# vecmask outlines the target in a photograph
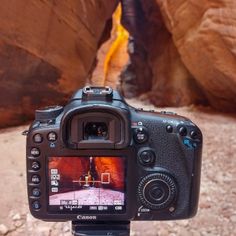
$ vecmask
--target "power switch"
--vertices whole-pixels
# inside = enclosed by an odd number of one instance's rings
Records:
[[[136,143],[140,144],[144,143],[148,141],[148,132],[146,128],[144,127],[139,127],[135,129],[134,132],[134,139]]]

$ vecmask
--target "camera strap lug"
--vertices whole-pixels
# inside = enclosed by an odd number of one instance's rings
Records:
[[[23,136],[27,136],[29,132],[29,130],[25,130],[21,133]]]

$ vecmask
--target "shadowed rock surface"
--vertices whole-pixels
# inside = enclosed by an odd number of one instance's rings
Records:
[[[124,190],[124,186],[125,172],[124,174],[125,168],[123,160],[124,159],[119,159],[115,158],[111,159],[104,157],[100,157],[102,158],[98,158],[95,160],[96,170],[97,168],[97,173],[101,174],[102,173],[110,173],[110,184],[106,186],[107,185],[102,186],[105,188],[105,187],[120,191]]]
[[[126,37],[113,39],[98,52],[102,43],[109,39],[112,26],[112,15],[116,8],[119,1],[96,0],[46,1],[11,0],[3,3],[0,9],[0,127],[20,124],[32,118],[35,109],[42,106],[54,104],[63,104],[66,100],[77,88],[81,88],[87,82],[103,85],[117,86],[119,80],[118,76],[122,66],[127,64],[121,77],[120,89],[127,98],[142,95],[142,99],[147,99],[157,106],[181,106],[193,104],[209,105],[216,109],[233,112],[236,110],[236,35],[235,12],[236,4],[235,0],[221,0],[217,1],[203,0],[197,1],[178,0],[174,1],[154,0],[124,0],[122,22],[133,37],[128,45],[130,60],[128,64],[125,49],[127,44]],[[111,45],[113,53],[108,61],[106,51]],[[91,80],[96,63],[98,68]],[[104,62],[107,66],[104,79]]]
[[[89,174],[93,177],[95,181],[101,181],[101,177],[102,173],[110,173],[110,183],[106,185],[95,184],[94,186],[97,187],[110,188],[116,190],[122,191],[124,188],[124,171],[125,167],[124,164],[123,159],[118,159],[114,157],[109,158],[107,157],[97,157],[93,158],[92,165],[90,169],[90,161],[89,157],[83,157],[79,159],[71,157],[63,158],[52,157],[50,162],[49,169],[57,169],[60,175],[60,191],[63,192],[73,189],[80,189],[81,187],[79,183],[73,183],[73,180],[79,181],[81,177],[84,181],[84,176]],[[89,179],[91,181],[93,180]]]
[[[236,1],[232,0],[226,0],[212,1],[208,0],[192,1],[181,0],[173,1],[156,0],[160,8],[164,18],[165,24],[172,35],[173,41],[179,53],[184,64],[194,77],[198,83],[210,104],[214,108],[221,110],[236,111]]]
[[[87,78],[94,67],[97,50],[102,43],[109,38],[111,23],[110,19],[118,1],[95,0],[47,1],[25,1],[10,0],[3,3],[0,9],[0,108],[1,115],[0,118],[0,127],[19,124],[30,118],[32,119],[34,110],[41,106],[64,102],[67,97],[74,91],[85,84]]]
[[[123,23],[139,46],[147,53],[147,59],[142,63],[152,70],[152,87],[147,96],[151,102],[159,106],[178,106],[187,105],[192,103],[209,105],[219,110],[230,111],[236,111],[236,25],[235,21],[236,9],[236,2],[233,0],[225,0],[213,1],[205,0],[195,1],[179,0],[175,1],[155,0],[146,1],[144,0],[123,0]],[[135,60],[131,60],[137,71],[133,74],[133,70],[128,67],[126,72],[127,76],[123,78],[123,82],[128,86],[123,86],[124,94],[131,91],[128,89],[135,84],[136,88],[132,95],[146,93],[147,77],[144,71]],[[141,85],[137,77],[141,77]]]

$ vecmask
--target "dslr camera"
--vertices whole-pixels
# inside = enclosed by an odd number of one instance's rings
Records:
[[[194,216],[197,211],[199,194],[202,145],[202,134],[199,128],[189,119],[170,112],[155,112],[151,110],[147,111],[129,106],[118,92],[108,87],[92,87],[88,86],[77,91],[66,106],[53,106],[40,109],[35,111],[35,119],[27,133],[26,159],[27,165],[27,183],[29,207],[32,215],[37,218],[47,221],[72,221],[73,233],[77,235],[129,235],[129,221],[170,220],[185,219]]]

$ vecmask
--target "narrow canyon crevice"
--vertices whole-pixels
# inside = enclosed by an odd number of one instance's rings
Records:
[[[127,74],[127,76],[122,76],[121,85],[123,93],[128,96],[144,94],[144,98],[148,99],[152,103],[158,106],[184,106],[192,104],[208,105],[217,110],[221,111],[236,112],[236,35],[235,12],[236,2],[221,0],[216,3],[212,3],[211,1],[203,0],[196,2],[179,0],[175,1],[153,0],[148,1],[142,0],[123,0],[123,5],[122,23],[129,32],[132,37],[131,48],[136,48],[132,45],[138,45],[135,50],[129,52],[131,60],[131,64],[123,75]],[[132,87],[133,94],[129,94]]]
[[[236,6],[232,1],[227,2],[222,0],[214,4],[203,0],[199,3],[195,3],[178,0],[178,4],[161,0],[151,0],[147,1],[141,0],[121,0],[122,10],[122,14],[121,23],[129,33],[129,38],[126,45],[124,41],[122,44],[122,51],[113,51],[109,71],[101,85],[111,85],[118,88],[125,97],[130,98],[139,96],[143,99],[147,100],[157,106],[178,106],[199,105],[210,106],[215,109],[220,111],[233,112],[236,110],[236,78],[235,74],[236,62],[235,56],[236,46],[236,36],[233,31],[225,30],[229,27],[236,30],[236,25],[232,23],[234,18],[233,11],[230,7],[232,4]],[[117,70],[115,74],[118,78],[108,82],[106,79],[113,70]],[[110,54],[108,45],[112,46],[113,41],[111,40],[106,46],[107,51],[103,49],[103,54]],[[127,47],[128,59],[124,51],[125,46]],[[116,58],[123,57],[122,63]],[[112,35],[116,34],[113,27]],[[226,19],[228,15],[229,23]]]
[[[203,93],[199,88],[198,83],[187,69],[183,63],[177,49],[172,40],[172,35],[165,26],[159,6],[155,0],[145,1],[140,0],[138,1],[129,0],[129,1],[124,0],[122,5],[123,7],[122,22],[125,27],[130,33],[129,48],[130,64],[122,74],[121,77],[121,88],[124,95],[130,97],[144,94],[144,97],[153,103],[158,106],[180,106],[194,104],[207,104],[207,100]]]
[[[119,89],[123,95],[129,98],[139,96],[158,106],[186,106],[192,104],[199,104],[208,105],[219,111],[235,112],[236,108],[236,32],[235,15],[236,2],[232,0],[220,0],[216,2],[201,0],[197,2],[182,0],[171,1],[157,0],[126,0],[120,1],[94,0],[73,0],[69,2],[60,1],[30,1],[23,0],[5,2],[0,9],[0,92],[0,127],[18,125],[34,117],[34,110],[39,107],[52,104],[64,104],[74,91],[88,83],[101,86],[108,85]],[[117,7],[120,2],[123,8]]]

